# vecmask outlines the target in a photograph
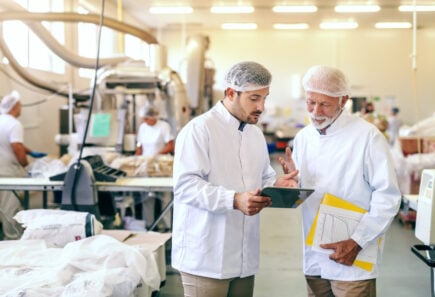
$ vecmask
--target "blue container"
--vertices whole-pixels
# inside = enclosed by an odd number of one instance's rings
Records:
[[[271,154],[275,152],[276,152],[276,145],[273,141],[272,143],[267,143],[267,146],[269,154]]]

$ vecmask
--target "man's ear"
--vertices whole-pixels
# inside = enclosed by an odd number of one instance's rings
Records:
[[[349,96],[347,95],[345,96],[344,96],[342,100],[341,106],[342,110],[346,104],[346,103],[349,98]]]
[[[226,91],[226,97],[228,97],[231,101],[237,94],[237,93],[234,89],[227,87],[225,93]]]

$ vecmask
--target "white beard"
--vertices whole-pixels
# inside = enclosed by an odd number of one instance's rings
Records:
[[[316,129],[320,130],[326,128],[336,120],[340,114],[342,110],[341,108],[338,108],[335,115],[332,117],[320,116],[316,116],[311,113],[309,114],[310,118],[310,121]],[[322,121],[322,120],[324,121],[320,124],[319,124],[315,121]]]

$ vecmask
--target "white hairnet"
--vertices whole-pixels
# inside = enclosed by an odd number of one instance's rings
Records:
[[[249,61],[247,61],[238,63],[231,67],[225,76],[225,86],[231,88],[237,91],[252,91],[264,88],[269,87],[271,82],[272,77],[269,71],[263,66],[258,63]]]
[[[139,116],[142,118],[147,117],[156,117],[159,113],[159,112],[156,107],[155,107],[151,105],[147,105],[142,108],[141,108],[139,112]]]
[[[342,71],[336,68],[321,65],[317,65],[310,68],[304,76],[302,82],[305,92],[313,92],[323,94],[332,97],[340,97],[350,95],[350,91],[348,83],[346,78]]]
[[[15,105],[20,99],[20,96],[18,92],[14,90],[9,94],[4,96],[1,101],[0,104],[0,113],[3,114],[7,114]]]

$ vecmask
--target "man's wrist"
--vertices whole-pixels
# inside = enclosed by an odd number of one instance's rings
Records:
[[[233,207],[234,209],[238,209],[238,199],[240,194],[236,192],[234,194],[233,203]]]

